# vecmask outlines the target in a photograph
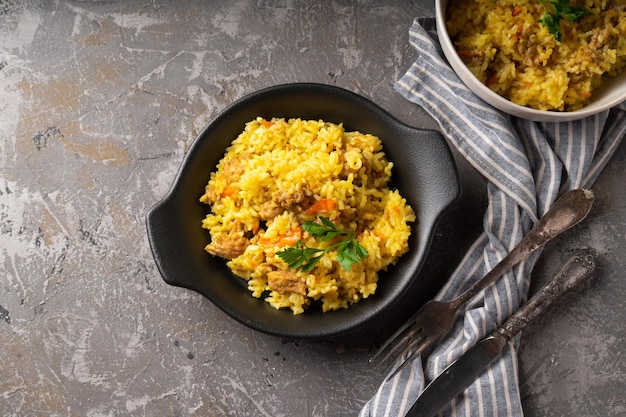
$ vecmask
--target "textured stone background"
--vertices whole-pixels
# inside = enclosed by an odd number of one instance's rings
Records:
[[[408,29],[415,15],[433,15],[431,1],[213,1],[40,1],[0,0],[0,416],[354,416],[375,390],[383,374],[366,363],[371,346],[343,341],[309,342],[277,339],[242,327],[198,294],[164,284],[153,263],[145,231],[145,212],[168,191],[185,152],[201,128],[227,104],[260,88],[286,82],[311,81],[337,85],[370,97],[401,120],[418,127],[437,127],[419,108],[402,100],[390,87],[416,58],[408,42]],[[527,416],[625,416],[626,354],[624,350],[626,281],[626,199],[624,189],[626,150],[623,145],[595,187],[598,201],[588,221],[548,248],[535,274],[540,283],[571,247],[593,245],[602,253],[603,267],[594,285],[571,295],[524,333],[520,354],[520,377]],[[480,228],[484,194],[483,180],[459,159],[465,195],[441,226],[428,269],[441,274],[432,278],[434,289]]]

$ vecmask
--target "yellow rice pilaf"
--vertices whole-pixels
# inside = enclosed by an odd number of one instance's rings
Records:
[[[475,76],[492,90],[515,103],[540,110],[573,111],[583,107],[606,78],[620,75],[626,64],[626,2],[622,0],[572,0],[571,6],[584,6],[588,12],[579,22],[561,20],[562,41],[558,41],[539,21],[546,12],[538,0],[449,0],[447,11],[447,29],[458,53]]]
[[[303,313],[310,305],[318,304],[324,312],[345,308],[373,294],[377,288],[378,272],[386,269],[408,250],[408,240],[411,230],[409,223],[416,220],[415,213],[398,191],[389,187],[393,164],[387,160],[378,137],[358,132],[346,132],[342,125],[317,120],[279,119],[266,120],[260,117],[247,123],[244,130],[232,143],[210,177],[200,201],[211,206],[211,211],[202,222],[202,227],[209,231],[211,239],[205,250],[213,255],[227,259],[227,265],[235,275],[245,279],[253,297],[263,298],[276,309],[289,308],[296,314]],[[367,250],[369,256],[346,271],[335,259],[336,250],[329,250],[310,272],[290,268],[277,254],[286,247],[293,247],[298,240],[310,247],[321,248],[331,243],[318,241],[302,228],[304,221],[318,221],[320,215],[330,220],[339,228],[356,232],[357,241]]]

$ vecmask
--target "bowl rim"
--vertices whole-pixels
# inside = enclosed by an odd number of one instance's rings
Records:
[[[497,94],[477,79],[464,63],[455,48],[447,30],[445,11],[449,0],[435,0],[435,14],[437,35],[444,54],[452,68],[466,86],[485,102],[513,116],[539,122],[554,122],[578,120],[604,111],[626,101],[626,70],[616,77],[606,80],[604,85],[595,93],[602,96],[600,100],[593,101],[581,109],[573,111],[547,111],[535,109],[517,104]]]
[[[362,327],[371,322],[386,310],[405,298],[408,290],[415,285],[419,271],[425,263],[434,235],[436,226],[445,213],[460,196],[460,182],[457,169],[450,149],[440,132],[411,127],[399,121],[377,104],[367,98],[340,87],[314,83],[288,83],[265,88],[247,95],[227,106],[200,131],[184,157],[170,189],[146,214],[148,238],[157,268],[166,283],[198,292],[232,318],[253,329],[275,336],[298,339],[324,339],[342,335]],[[180,259],[167,259],[166,247],[176,249],[176,242],[161,242],[162,236],[171,224],[172,206],[181,204],[176,202],[182,182],[191,169],[192,161],[213,126],[225,123],[236,112],[250,100],[255,104],[260,99],[302,92],[328,94],[354,101],[354,106],[364,106],[363,113],[370,117],[374,114],[382,121],[398,129],[401,135],[427,134],[436,136],[425,136],[419,139],[430,139],[418,151],[428,153],[424,148],[431,148],[433,152],[442,153],[439,168],[443,170],[436,177],[446,178],[445,188],[438,189],[434,199],[439,201],[432,203],[438,209],[425,215],[423,221],[424,225],[417,234],[427,236],[416,249],[416,253],[407,263],[405,270],[411,272],[401,276],[400,284],[392,284],[383,301],[369,304],[371,311],[358,305],[370,300],[363,300],[350,308],[324,314],[342,314],[341,319],[333,319],[331,326],[320,324],[323,320],[302,320],[303,315],[294,316],[293,325],[286,330],[277,322],[268,323],[239,313],[241,306],[234,307],[203,292],[193,280],[197,277],[183,276],[192,269]],[[258,306],[259,301],[248,293],[246,299]],[[262,300],[263,307],[277,311]],[[403,147],[396,153],[407,153]],[[224,149],[220,149],[220,159],[223,155]],[[207,177],[214,166],[206,171]],[[313,323],[309,329],[307,323]],[[297,323],[304,325],[301,329]],[[284,309],[279,314],[286,313]]]

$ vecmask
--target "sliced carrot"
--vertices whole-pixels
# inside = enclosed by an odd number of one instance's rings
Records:
[[[580,94],[582,95],[582,96],[586,98],[592,97],[590,96],[592,95],[591,92],[584,92]]]
[[[302,229],[299,227],[294,227],[284,234],[280,238],[279,242],[281,246],[295,246],[298,240],[302,239]]]
[[[264,119],[263,119],[259,122],[262,124],[267,127],[271,127],[274,123],[275,122],[268,121]]]
[[[306,210],[303,212],[306,214],[311,214],[321,212],[327,212],[333,210],[336,206],[335,200],[330,199],[326,198],[317,201],[313,204]]]
[[[498,82],[498,78],[497,74],[494,74],[487,78],[487,79],[485,83],[487,86],[495,84]]]
[[[470,59],[474,57],[474,55],[471,51],[465,50],[457,50],[458,54],[462,57]]]
[[[229,186],[231,185],[226,185],[224,189],[221,194],[221,196],[222,198],[227,197],[229,197],[235,194],[236,190],[235,187]]]
[[[512,16],[516,16],[520,14],[523,10],[522,6],[517,5],[513,10],[512,12]]]

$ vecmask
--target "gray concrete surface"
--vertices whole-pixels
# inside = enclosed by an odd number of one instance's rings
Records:
[[[402,100],[391,86],[416,58],[408,42],[408,30],[414,17],[434,14],[430,1],[225,1],[68,1],[0,0],[0,416],[354,416],[377,388],[383,374],[366,363],[372,346],[344,341],[304,342],[270,337],[241,326],[196,293],[165,285],[153,263],[145,231],[145,212],[167,192],[184,155],[199,130],[227,104],[260,88],[286,82],[311,81],[337,85],[368,96],[407,124],[433,129],[437,125],[419,108]],[[602,254],[602,269],[593,285],[570,295],[523,334],[520,351],[520,379],[526,416],[626,416],[625,298],[626,200],[624,193],[626,149],[623,144],[595,187],[598,201],[586,223],[549,246],[536,271],[536,284],[544,280],[569,249],[593,244]],[[483,180],[457,156],[464,189],[463,197],[440,227],[424,276],[432,281],[419,304],[430,297],[479,230],[486,197]]]

